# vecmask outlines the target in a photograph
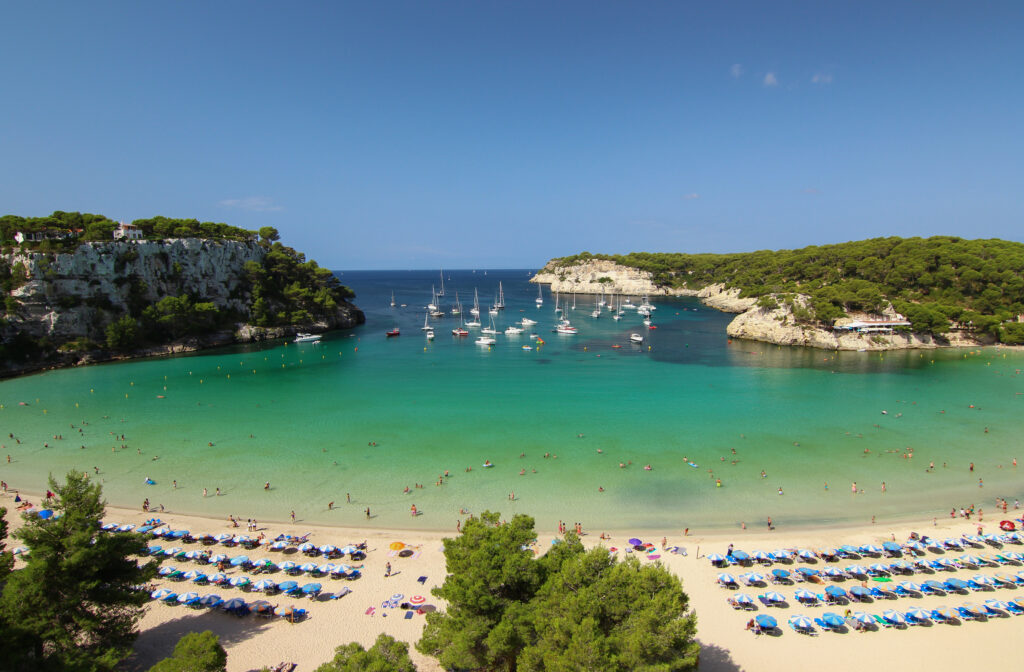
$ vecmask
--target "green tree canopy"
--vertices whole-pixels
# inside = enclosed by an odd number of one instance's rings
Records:
[[[385,634],[380,634],[370,650],[364,650],[362,646],[355,642],[337,647],[335,656],[333,660],[318,667],[315,672],[417,672],[408,654],[408,644],[396,640]]]
[[[174,649],[172,656],[161,661],[150,668],[149,672],[224,672],[226,668],[227,656],[226,652],[219,642],[219,637],[210,630],[199,633],[189,633],[180,638]]]
[[[695,670],[700,647],[694,640],[696,623],[679,579],[658,564],[641,566],[635,559],[619,562],[601,547],[587,552],[573,533],[539,559],[534,559],[528,545],[535,537],[532,518],[520,515],[501,525],[497,513],[485,512],[480,518],[467,521],[460,536],[443,542],[449,577],[433,593],[449,603],[446,612],[428,614],[426,627],[417,647],[421,652],[437,657],[445,669],[478,670],[575,670],[579,669],[673,671]]]
[[[0,597],[0,616],[7,631],[4,643],[8,669],[18,672],[49,670],[84,672],[112,671],[130,653],[147,594],[137,589],[156,574],[155,561],[139,566],[133,556],[143,556],[147,542],[141,534],[107,534],[99,531],[105,507],[99,485],[90,483],[86,474],[71,471],[62,485],[50,477],[49,488],[57,495],[50,505],[56,515],[50,519],[30,518],[14,535],[31,550],[24,567],[11,573]]]

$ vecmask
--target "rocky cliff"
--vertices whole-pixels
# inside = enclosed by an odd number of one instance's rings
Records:
[[[756,298],[740,298],[740,289],[726,289],[722,284],[713,284],[698,290],[666,287],[655,285],[651,273],[605,260],[594,259],[561,266],[558,260],[552,260],[532,278],[531,282],[551,285],[551,291],[565,293],[639,295],[694,296],[707,306],[726,312],[739,313],[729,324],[726,331],[729,337],[760,341],[782,345],[793,345],[835,350],[884,350],[957,346],[973,346],[985,344],[963,333],[952,333],[942,338],[926,334],[897,333],[891,334],[866,334],[835,331],[797,322],[793,314],[793,306],[806,307],[807,296],[794,296],[791,306],[783,302],[773,309],[758,307]],[[876,319],[880,316],[849,315],[847,319]]]
[[[188,295],[198,301],[213,303],[222,314],[237,319],[235,328],[196,336],[135,353],[176,352],[232,342],[286,336],[300,329],[322,330],[354,326],[364,320],[361,311],[348,302],[340,301],[333,313],[320,317],[314,322],[269,330],[244,325],[252,299],[244,269],[246,262],[262,263],[268,251],[256,242],[187,238],[150,241],[85,242],[70,253],[48,253],[18,250],[0,255],[0,262],[10,268],[18,286],[9,294],[18,306],[8,305],[7,321],[0,330],[4,343],[15,337],[42,339],[54,346],[81,338],[103,344],[105,327],[122,315],[133,313],[166,297]],[[67,364],[67,355],[54,363]],[[105,356],[92,353],[89,358]]]

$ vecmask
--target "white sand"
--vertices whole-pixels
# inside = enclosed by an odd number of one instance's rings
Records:
[[[757,612],[734,611],[725,601],[730,592],[714,585],[718,570],[695,554],[724,553],[731,542],[739,549],[811,548],[883,542],[894,534],[901,543],[911,530],[943,538],[976,531],[976,524],[947,519],[934,528],[932,521],[852,528],[787,531],[750,530],[691,537],[668,534],[668,545],[686,546],[689,556],[661,554],[661,561],[682,578],[698,618],[698,638],[704,646],[700,670],[791,670],[818,667],[829,670],[943,670],[1003,666],[1015,659],[1010,648],[1024,626],[1024,616],[966,623],[840,634],[819,632],[817,637],[801,636],[787,628],[786,619],[796,612],[813,618],[828,610],[842,614],[847,607],[804,607],[791,600],[789,608],[759,608]],[[142,631],[129,670],[143,670],[171,652],[178,637],[189,631],[213,630],[228,651],[228,672],[255,670],[284,660],[298,662],[300,671],[311,670],[332,657],[334,647],[354,640],[369,647],[380,632],[414,644],[425,625],[422,614],[406,620],[401,609],[381,609],[381,602],[396,593],[426,596],[428,604],[438,604],[428,591],[444,580],[444,561],[440,533],[382,531],[369,533],[359,529],[261,523],[261,530],[271,539],[282,533],[311,534],[313,543],[343,545],[368,540],[369,550],[362,578],[356,581],[320,579],[326,593],[346,585],[354,592],[333,602],[270,597],[271,603],[306,607],[311,615],[305,622],[293,624],[277,619],[273,621],[150,603],[140,625]],[[928,608],[1024,596],[1024,589],[999,589],[979,593],[880,601],[848,607],[878,614],[889,607],[902,612],[913,605]],[[158,514],[174,528],[215,534],[231,528],[226,521],[172,514]],[[754,636],[743,628],[754,613],[771,613],[783,629],[781,636]],[[915,581],[1019,571],[1021,566],[910,577]],[[110,507],[105,520],[139,524],[151,515]],[[418,558],[389,557],[389,543],[399,540],[419,549]],[[242,596],[251,601],[261,597],[232,588],[198,588],[196,593],[216,592],[223,597]],[[441,670],[436,662],[409,648],[420,670]],[[623,547],[626,536],[617,533],[611,541],[602,541],[590,534],[584,543]],[[260,550],[245,553],[251,558],[283,558],[279,552]],[[20,524],[8,497],[5,502],[12,528]],[[798,586],[772,586],[790,598]],[[384,566],[390,560],[394,576],[384,578]],[[643,539],[660,546],[661,534]],[[769,588],[743,588],[752,596]],[[426,586],[415,581],[419,576],[428,576]],[[548,536],[541,535],[541,548],[548,546]],[[364,614],[371,605],[377,610],[373,616]],[[301,563],[304,555],[285,556]],[[245,534],[244,524],[233,532]],[[192,569],[193,562],[177,566]],[[853,581],[838,584],[849,589]],[[228,575],[243,573],[233,568]],[[278,572],[271,579],[283,580]]]

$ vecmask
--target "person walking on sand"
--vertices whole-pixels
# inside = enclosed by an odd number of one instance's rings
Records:
[[[291,520],[294,524],[295,521],[295,517],[296,517],[294,510],[292,510],[290,514]]]
[[[332,500],[328,505],[328,510],[333,510],[334,503]]]
[[[208,492],[207,488],[204,487],[203,490],[203,497],[206,498],[208,494]]]
[[[386,562],[385,573],[385,578],[391,577],[390,576],[392,571],[392,567],[390,562]]]
[[[368,519],[370,519],[371,516],[370,507],[367,507],[365,511],[366,517]]]

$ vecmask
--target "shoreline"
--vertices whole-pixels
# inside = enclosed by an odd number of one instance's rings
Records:
[[[355,528],[338,525],[260,522],[259,530],[271,539],[281,533],[310,534],[314,543],[351,543],[366,540],[370,550],[363,564],[363,577],[351,583],[323,579],[325,592],[347,586],[353,592],[338,600],[314,601],[269,597],[271,603],[295,603],[311,612],[308,620],[295,625],[279,620],[258,623],[254,617],[238,619],[221,614],[149,603],[140,624],[141,635],[124,670],[142,672],[169,653],[184,632],[210,629],[220,636],[228,654],[228,672],[247,672],[285,660],[299,663],[298,672],[306,672],[331,658],[335,647],[353,640],[369,647],[381,632],[410,643],[410,655],[422,672],[441,672],[437,662],[416,652],[412,646],[419,638],[425,621],[418,615],[408,620],[379,606],[393,594],[420,595],[443,609],[429,590],[443,582],[446,570],[440,541],[456,533]],[[913,646],[916,653],[914,669],[948,669],[950,652],[970,652],[975,665],[995,665],[1006,656],[998,643],[1018,630],[1014,616],[949,628],[941,626],[842,634],[821,633],[812,639],[787,630],[782,635],[756,638],[744,630],[745,621],[757,612],[736,612],[724,600],[732,593],[716,586],[715,577],[719,571],[703,557],[714,552],[723,553],[730,542],[749,553],[765,543],[767,548],[817,548],[905,539],[911,531],[943,537],[975,532],[977,523],[956,519],[916,519],[843,527],[827,525],[818,528],[703,532],[685,538],[678,532],[628,533],[659,546],[664,536],[668,544],[686,547],[688,555],[662,554],[659,561],[680,578],[698,616],[697,639],[702,643],[701,672],[726,672],[740,669],[789,670],[794,657],[828,656],[831,668],[841,672],[865,669],[865,665],[881,664]],[[108,505],[105,520],[136,524],[155,516],[177,529],[214,533],[233,529],[227,520],[165,512],[157,515]],[[852,607],[877,614],[891,607],[902,611],[918,604],[932,608],[940,604],[958,605],[968,599],[1011,599],[1018,591],[998,589],[995,593],[876,602]],[[814,617],[826,609],[809,609],[795,603],[788,608],[766,610],[784,624],[789,615],[801,613]],[[592,532],[581,537],[585,547],[621,545],[627,537],[622,532],[605,541]],[[397,559],[386,548],[398,539],[416,550],[413,558]],[[257,595],[222,587],[217,594],[255,599]],[[774,588],[743,588],[750,593],[774,589],[788,595],[797,589],[791,585]],[[543,533],[538,533],[537,553],[550,547]],[[259,549],[246,552],[252,557],[282,557]],[[392,577],[384,578],[384,562],[395,563]],[[21,516],[9,515],[12,531],[21,525]],[[999,517],[985,524],[987,532],[996,527]],[[160,579],[154,583],[173,587],[182,585]],[[965,569],[956,575],[966,579],[972,572]],[[415,577],[428,577],[421,585]],[[5,506],[13,496],[4,496]],[[213,591],[201,587],[200,594]]]

